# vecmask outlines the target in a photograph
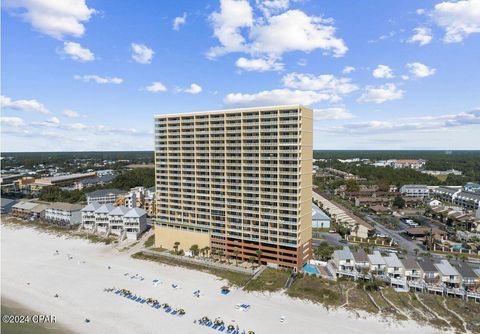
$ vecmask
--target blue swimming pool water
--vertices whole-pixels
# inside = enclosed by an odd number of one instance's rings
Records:
[[[304,272],[315,275],[320,275],[320,273],[318,269],[315,265],[307,264],[305,264],[303,268]]]
[[[456,250],[459,250],[466,249],[462,246],[464,245],[457,244],[453,245],[450,247]]]

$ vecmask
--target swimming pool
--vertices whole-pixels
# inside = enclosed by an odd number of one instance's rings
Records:
[[[452,245],[451,248],[455,250],[462,250],[466,248],[462,246],[464,245],[458,244],[454,244],[456,245]]]
[[[303,268],[304,272],[312,275],[316,275],[319,276],[320,274],[320,272],[316,266],[311,264],[305,264]]]

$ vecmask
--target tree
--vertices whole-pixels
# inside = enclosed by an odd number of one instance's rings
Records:
[[[330,259],[335,249],[335,248],[331,246],[326,242],[324,241],[325,242],[321,242],[317,248],[315,248],[314,253],[316,257],[323,261],[326,261]]]
[[[390,181],[388,179],[384,178],[385,179],[380,179],[377,183],[378,189],[383,192],[388,192],[390,189]]]
[[[174,244],[173,248],[174,248],[176,254],[178,254],[178,247],[179,249],[180,242],[176,241]]]
[[[219,256],[221,262],[224,255],[224,251],[223,250],[219,250],[221,251],[218,251],[218,254]]]
[[[261,250],[257,250],[256,252],[258,265],[260,266],[261,262],[262,251]]]
[[[238,258],[237,260],[238,255],[240,252],[240,250],[236,248],[233,252],[234,252],[235,260],[235,265],[238,266]]]
[[[210,251],[210,247],[206,246],[205,248],[204,246],[205,253],[208,258]]]
[[[190,251],[191,251],[193,256],[194,256],[198,255],[199,251],[199,246],[196,244],[195,244],[190,247]]]
[[[393,206],[396,208],[401,209],[405,207],[405,201],[400,195],[396,196],[393,202]]]
[[[358,192],[360,189],[360,187],[357,181],[355,180],[347,180],[346,183],[346,192]]]

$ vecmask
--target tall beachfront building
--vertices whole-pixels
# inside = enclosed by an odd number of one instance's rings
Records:
[[[157,205],[157,214],[155,228],[155,246],[172,250],[177,242],[178,248],[188,251],[194,243],[201,248],[209,246],[211,251],[246,260],[252,257],[260,258],[262,262],[282,267],[299,268],[311,258],[312,216],[312,150],[313,110],[299,105],[279,106],[172,114],[155,116],[155,154]]]

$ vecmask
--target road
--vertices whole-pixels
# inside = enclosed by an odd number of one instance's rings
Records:
[[[339,242],[342,240],[342,239],[340,235],[336,233],[320,232],[314,232],[314,238],[312,239],[312,243],[313,247],[318,247],[318,246],[321,242],[326,241],[329,245],[338,246],[344,246],[347,244]],[[323,239],[318,239],[318,237],[322,238]]]
[[[370,215],[365,215],[365,219],[374,225],[376,230],[382,234],[386,235],[392,238],[397,243],[399,247],[405,249],[408,254],[415,254],[414,250],[420,247],[414,242],[405,238],[400,234],[404,230],[392,230],[385,227],[379,223],[376,222],[374,218]]]

